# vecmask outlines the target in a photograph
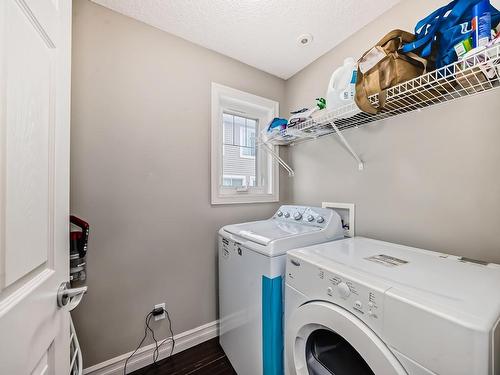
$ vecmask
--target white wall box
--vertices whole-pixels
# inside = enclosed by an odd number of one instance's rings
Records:
[[[340,215],[346,238],[347,237],[353,238],[355,235],[355,205],[352,203],[342,203],[326,202],[322,202],[322,208],[329,208],[334,210]]]

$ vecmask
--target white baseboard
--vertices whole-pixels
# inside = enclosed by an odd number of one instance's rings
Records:
[[[173,354],[178,353],[218,336],[219,328],[219,321],[214,321],[174,336],[175,341],[175,345]],[[83,374],[87,375],[122,375],[125,361],[133,352],[129,352],[95,365],[88,368],[84,369]],[[152,364],[152,355],[156,345],[152,344],[138,350],[132,359],[130,359],[127,365],[127,373],[129,373],[146,366]],[[170,354],[171,347],[171,343],[169,342],[162,345],[159,351],[159,361]]]

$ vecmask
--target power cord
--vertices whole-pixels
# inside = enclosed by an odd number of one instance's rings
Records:
[[[153,364],[157,365],[156,364],[157,355],[156,357],[155,354],[158,350],[159,346],[158,347],[158,342],[155,336],[154,331],[149,325],[149,321],[146,321],[146,325],[147,329],[151,332],[152,339],[154,340],[155,344],[155,349],[153,353]]]
[[[148,331],[151,332],[151,335],[155,343],[155,348],[153,352],[153,365],[157,365],[157,361],[160,353],[159,348],[168,341],[172,341],[171,349],[169,355],[165,358],[169,358],[172,356],[175,346],[175,341],[173,332],[171,319],[168,311],[162,307],[154,309],[147,314],[145,318],[145,325],[144,334],[137,347],[127,359],[126,359],[124,367],[123,374],[126,375],[127,373],[126,371],[129,360],[133,357],[143,344],[146,339],[148,335]],[[164,312],[167,317],[169,324],[170,337],[168,337],[159,343],[155,336],[154,330],[151,328],[150,323],[152,317],[163,314]]]
[[[126,359],[124,367],[124,375],[128,374],[127,373],[126,370],[128,362],[135,354],[139,349],[142,345],[147,337],[148,329],[148,327],[147,329],[150,320],[153,315],[153,312],[151,311],[146,315],[145,322],[145,326],[144,334],[138,346],[137,347],[130,356]]]
[[[169,312],[165,309],[164,311],[166,314],[169,325],[170,337],[168,337],[162,341],[159,345],[156,345],[155,350],[153,354],[153,362],[156,366],[156,362],[159,356],[159,348],[168,341],[172,341],[171,349],[168,358],[172,356],[175,346],[175,340],[173,332],[171,319],[169,315]]]

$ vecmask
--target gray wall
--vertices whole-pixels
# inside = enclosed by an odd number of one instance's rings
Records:
[[[89,292],[74,316],[87,367],[134,349],[143,333],[143,317],[157,303],[165,301],[173,319],[175,333],[180,333],[217,319],[216,231],[225,224],[252,220],[270,216],[278,205],[272,204],[214,207],[210,205],[210,93],[212,81],[283,102],[285,81],[83,0],[74,3],[73,46],[71,189],[71,212],[89,220],[91,227],[88,262],[88,280]],[[160,327],[160,337],[167,336],[165,321]]]
[[[345,132],[345,136],[366,163],[364,172],[358,171],[355,162],[334,136],[300,145],[289,150],[289,157],[296,173],[291,188],[291,201],[303,204],[318,204],[322,201],[352,202],[356,204],[356,230],[359,235],[492,261],[500,262],[500,175],[498,165],[500,158],[500,90],[373,124],[360,129]],[[346,56],[358,57],[392,28],[412,30],[415,23],[444,2],[435,0],[406,0],[288,80],[286,86],[288,110],[302,107],[310,103],[319,95],[324,95],[331,74]]]

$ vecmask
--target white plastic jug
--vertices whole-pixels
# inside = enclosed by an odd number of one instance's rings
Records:
[[[333,73],[330,80],[326,96],[326,108],[329,110],[334,110],[346,105],[354,103],[355,92],[355,88],[357,73],[357,68],[355,60],[351,57],[349,57],[344,60],[344,65],[336,69]],[[361,111],[356,107],[356,109],[345,114],[338,118],[346,117],[350,117]]]

